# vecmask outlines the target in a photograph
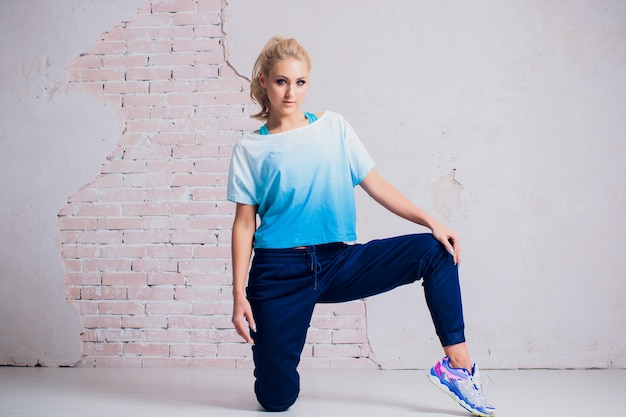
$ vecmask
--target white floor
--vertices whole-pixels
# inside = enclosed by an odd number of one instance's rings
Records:
[[[252,390],[251,370],[189,369],[17,368],[0,367],[0,417],[14,417],[133,416],[159,417],[216,416],[255,417],[277,415],[283,417],[418,416],[467,416],[466,412],[429,383],[424,371],[302,370],[302,391],[298,402],[289,411],[279,414],[263,413],[256,403]],[[496,383],[488,388],[488,399],[498,407],[498,415],[504,417],[535,416],[626,416],[626,370],[553,371],[549,370],[529,370],[525,371],[485,371]]]

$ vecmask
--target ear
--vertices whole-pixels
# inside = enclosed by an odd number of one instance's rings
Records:
[[[260,72],[258,77],[260,86],[265,89],[266,87],[266,79],[263,73],[261,72]]]

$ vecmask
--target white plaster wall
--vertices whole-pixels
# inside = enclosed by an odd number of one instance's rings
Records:
[[[311,89],[306,108],[312,111],[329,109],[343,113],[351,121],[377,163],[378,170],[415,202],[459,230],[463,239],[462,277],[468,337],[474,358],[485,367],[626,367],[626,285],[624,247],[626,192],[624,156],[626,147],[626,4],[622,1],[411,1],[344,1],[322,2],[283,0],[264,2],[229,0],[224,27],[229,60],[239,73],[249,77],[254,59],[271,35],[295,36],[309,50],[313,60]],[[376,360],[386,368],[429,367],[440,352],[419,285],[367,299],[368,333]],[[421,230],[391,216],[359,193],[359,240]]]
[[[5,0],[0,3],[0,79],[0,178],[1,190],[0,217],[3,221],[0,230],[0,365],[71,365],[83,356],[79,336],[82,329],[78,312],[65,301],[65,276],[58,243],[57,214],[74,192],[97,175],[101,162],[114,148],[120,133],[120,124],[113,109],[100,104],[90,96],[79,94],[64,82],[65,66],[75,57],[89,49],[98,35],[132,16],[143,0],[109,0],[105,2],[94,0]]]

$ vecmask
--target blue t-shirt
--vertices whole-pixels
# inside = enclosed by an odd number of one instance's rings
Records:
[[[353,129],[342,116],[327,110],[318,120],[304,127],[285,132],[266,135],[247,133],[234,146],[229,173],[227,196],[229,201],[257,206],[260,224],[255,233],[255,248],[286,248],[335,242],[351,242],[356,240],[356,208],[353,190],[373,168],[374,163]]]

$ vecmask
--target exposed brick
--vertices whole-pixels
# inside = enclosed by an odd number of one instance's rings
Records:
[[[232,268],[230,258],[231,229],[235,205],[226,201],[226,185],[233,144],[247,131],[257,129],[261,123],[248,117],[257,111],[249,96],[249,82],[237,74],[224,60],[221,20],[222,0],[163,0],[144,3],[129,22],[124,22],[104,33],[87,54],[73,60],[67,67],[65,79],[77,90],[94,95],[117,109],[121,120],[118,146],[102,164],[100,175],[69,198],[67,205],[59,210],[57,224],[66,274],[67,298],[83,317],[85,355],[79,367],[152,367],[173,366],[253,368],[250,346],[237,335],[232,322]],[[376,368],[366,338],[365,307],[362,301],[316,308],[303,353],[302,366],[323,369],[334,367]]]

